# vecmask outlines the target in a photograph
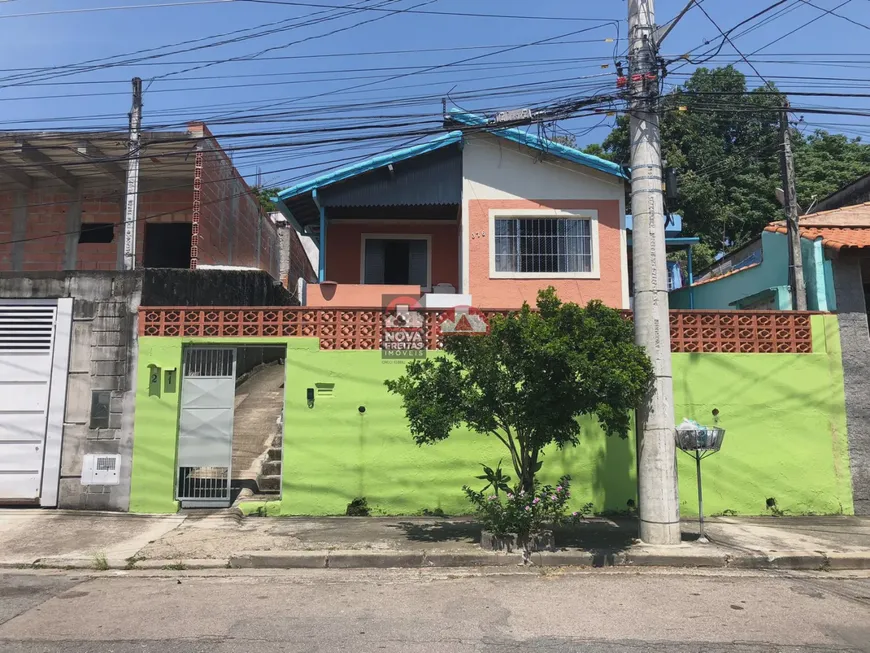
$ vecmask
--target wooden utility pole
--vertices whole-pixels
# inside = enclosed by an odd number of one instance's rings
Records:
[[[136,266],[136,234],[138,218],[139,171],[140,167],[140,139],[142,104],[142,80],[137,77],[132,79],[133,93],[133,103],[129,118],[129,134],[124,221],[123,229],[124,237],[124,269],[133,270]]]
[[[781,170],[788,237],[789,251],[789,284],[791,289],[792,303],[792,310],[807,310],[806,294],[802,262],[801,239],[799,231],[799,217],[796,196],[794,163],[791,145],[790,129],[788,119],[789,105],[787,99],[780,115],[781,155]]]
[[[638,412],[638,479],[640,539],[649,544],[678,545],[681,541],[676,463],[676,453],[668,295],[663,206],[661,144],[657,109],[658,75],[653,0],[629,0],[628,9],[630,69],[629,73],[631,168],[631,203],[633,218],[633,260],[635,341],[645,349],[652,362],[654,382]]]

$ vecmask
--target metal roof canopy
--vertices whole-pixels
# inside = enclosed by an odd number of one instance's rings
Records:
[[[99,188],[124,190],[128,155],[128,134],[124,132],[0,132],[0,190],[26,190],[51,187],[69,191]],[[149,189],[170,188],[166,182],[192,181],[194,173],[194,151],[203,138],[203,133],[193,126],[188,131],[170,132],[143,132],[140,156],[140,178]]]
[[[429,154],[437,150],[456,144],[458,150],[462,144],[466,133],[486,132],[556,157],[626,180],[626,171],[621,165],[539,137],[520,128],[499,128],[481,116],[459,111],[450,111],[447,122],[463,128],[437,137],[425,143],[380,155],[308,180],[280,192],[275,199],[276,208],[298,228],[315,231],[320,221],[320,207],[349,206],[348,201],[360,202],[362,206],[373,206],[376,197],[384,206],[410,205],[461,204],[461,178],[458,189],[453,185],[453,169],[441,171],[452,178],[445,180],[433,180],[434,167],[419,175],[429,184],[437,183],[438,188],[420,188],[422,180],[409,173],[403,182],[370,176],[373,170],[386,169],[398,176],[398,163]],[[360,176],[360,186],[334,192],[332,186]],[[408,203],[411,197],[418,198],[412,203]],[[458,165],[461,177],[461,160]]]
[[[450,206],[460,204],[462,188],[461,132],[451,132],[426,143],[385,154],[337,170],[304,182],[281,192],[276,199],[276,207],[287,217],[309,231],[317,231],[320,218],[319,206],[334,209],[352,207]]]

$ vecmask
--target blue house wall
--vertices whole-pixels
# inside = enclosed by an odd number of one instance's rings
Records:
[[[741,300],[766,292],[771,293],[775,300],[775,309],[788,310],[792,308],[788,284],[788,240],[786,234],[764,231],[761,236],[762,244],[762,262],[715,279],[700,282],[692,287],[695,309],[737,309]],[[836,304],[834,296],[831,262],[825,259],[822,242],[802,239],[801,243],[808,310],[834,311]],[[683,288],[670,293],[670,307],[677,309],[690,309],[689,288]]]

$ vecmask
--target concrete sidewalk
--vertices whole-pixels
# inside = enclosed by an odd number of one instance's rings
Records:
[[[0,510],[0,567],[155,568],[186,569],[202,568],[401,567],[455,567],[517,565],[521,556],[483,551],[477,544],[480,527],[471,519],[401,518],[246,518],[236,509],[165,516],[146,516],[111,513],[23,510]],[[724,517],[708,521],[709,544],[698,543],[697,522],[683,522],[684,543],[675,547],[655,547],[637,543],[635,520],[590,519],[577,526],[556,531],[557,552],[533,554],[533,564],[545,566],[658,566],[804,569],[870,569],[870,517],[814,517],[754,518]]]

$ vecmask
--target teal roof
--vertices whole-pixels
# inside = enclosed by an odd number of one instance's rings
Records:
[[[519,128],[491,128],[487,127],[486,131],[515,142],[599,171],[625,179],[629,179],[622,165],[588,154],[576,149],[543,138]],[[450,118],[458,123],[470,126],[485,126],[489,124],[488,120],[484,117],[454,109],[450,111]]]
[[[388,165],[412,158],[457,143],[461,143],[464,135],[462,131],[456,130],[437,137],[425,143],[393,151],[332,171],[297,184],[278,193],[276,200],[284,201],[345,180]],[[484,131],[546,153],[624,179],[628,179],[623,166],[543,138],[518,128],[500,128],[488,127],[488,120],[484,117],[460,111],[452,110],[449,117],[455,122],[470,127],[483,127]]]

